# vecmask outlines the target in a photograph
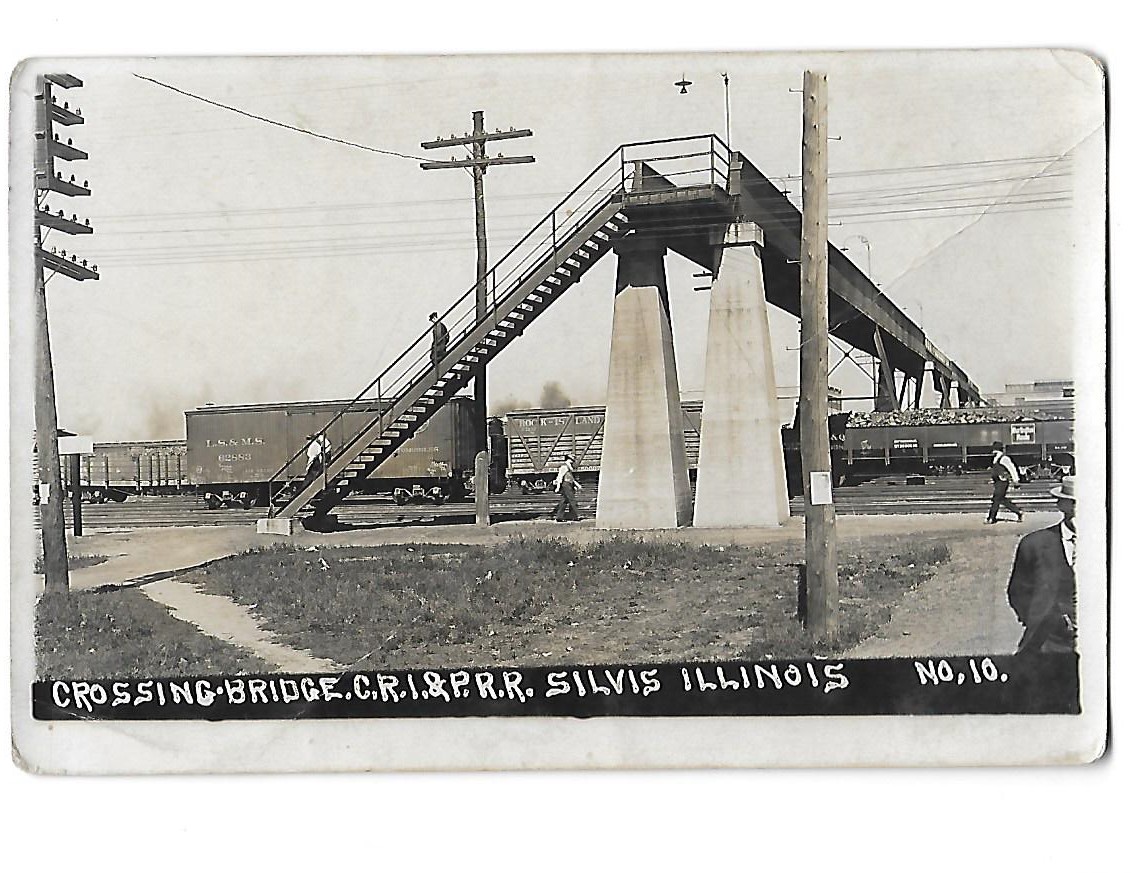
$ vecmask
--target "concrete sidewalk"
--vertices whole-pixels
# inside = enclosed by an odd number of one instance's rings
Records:
[[[335,547],[411,543],[489,544],[515,536],[558,538],[577,543],[590,543],[614,537],[645,538],[651,541],[697,544],[774,545],[804,541],[804,519],[795,516],[778,528],[685,528],[654,531],[609,531],[596,529],[592,520],[561,525],[548,520],[508,521],[482,528],[469,524],[355,528],[324,534],[301,531],[292,537],[257,534],[252,525],[147,528],[128,531],[93,532],[79,539],[68,540],[73,555],[105,555],[107,562],[71,571],[71,586],[76,590],[137,583],[146,577],[181,570],[254,549],[278,545]],[[836,519],[839,548],[851,549],[854,541],[883,536],[958,535],[966,534],[1016,543],[1021,534],[1054,523],[1058,516],[1052,513],[1027,514],[1024,525],[1003,522],[993,526],[983,525],[981,514],[891,515],[846,515]]]
[[[72,555],[103,555],[109,559],[99,564],[70,571],[71,588],[76,591],[135,584],[148,577],[164,576],[265,545],[252,528],[245,526],[202,526],[137,529],[130,531],[95,532],[77,539],[69,538],[68,544]]]

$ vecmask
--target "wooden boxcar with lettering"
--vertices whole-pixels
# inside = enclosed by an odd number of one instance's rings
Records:
[[[310,436],[330,424],[327,434],[332,455],[379,412],[377,399],[364,404],[357,404],[334,422],[349,401],[330,401],[222,406],[210,405],[186,411],[187,465],[189,478],[199,495],[213,507],[224,505],[266,505],[269,478],[294,456],[286,473],[293,478],[305,474]],[[473,474],[477,440],[471,398],[457,397],[449,401],[421,429],[368,477],[361,492],[390,495],[402,503],[414,496],[426,496],[435,502],[462,497],[467,478]]]
[[[561,409],[541,409],[514,411],[505,416],[505,425],[508,456],[508,475],[511,485],[527,492],[537,492],[552,487],[557,471],[567,453],[573,456],[578,476],[582,481],[595,481],[599,472],[603,443],[605,406],[580,406]],[[687,401],[682,404],[684,439],[690,469],[697,469],[702,401]]]
[[[568,452],[574,457],[579,477],[583,480],[595,481],[599,474],[603,444],[604,406],[586,406],[563,409],[524,410],[508,413],[505,421],[507,448],[509,453],[508,472],[510,483],[526,492],[537,492],[552,487],[558,469]],[[702,400],[688,400],[681,404],[684,429],[684,444],[690,475],[693,481],[698,470],[702,409]],[[801,492],[800,443],[795,424],[781,429],[788,489],[791,496]],[[844,435],[848,413],[830,414],[830,436],[834,481],[839,485],[844,479]]]
[[[79,460],[79,476],[83,500],[100,503],[110,500],[121,502],[131,495],[175,494],[189,489],[186,460],[186,444],[184,440],[151,440],[147,441],[125,441],[93,444],[93,454],[81,456]],[[69,492],[73,487],[71,466],[65,462],[62,466],[64,482]]]

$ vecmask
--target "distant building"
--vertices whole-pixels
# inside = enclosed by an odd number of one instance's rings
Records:
[[[1074,413],[1074,382],[1070,380],[1050,380],[1027,383],[1007,383],[1004,392],[988,395],[989,399],[999,405],[1017,407],[1047,413],[1072,417]]]

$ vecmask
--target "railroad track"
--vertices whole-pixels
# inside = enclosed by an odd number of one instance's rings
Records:
[[[923,485],[907,485],[903,479],[884,479],[833,490],[838,514],[984,513],[988,509],[990,486],[974,477],[928,479]],[[173,526],[252,524],[263,515],[263,508],[209,510],[201,499],[189,496],[133,497],[122,503],[83,505],[83,522],[85,531]],[[474,517],[474,503],[469,501],[441,505],[397,505],[389,498],[353,497],[335,510],[341,522],[352,525],[398,525],[460,523]],[[551,493],[525,495],[509,493],[491,497],[491,511],[498,518],[534,518],[550,514],[557,497]],[[1026,512],[1054,510],[1056,501],[1048,494],[1051,482],[1027,483],[1011,493],[1011,498]],[[583,519],[596,516],[596,489],[589,486],[580,496],[579,506]],[[803,503],[799,497],[790,501],[791,515],[803,515]],[[65,511],[68,526],[72,528],[69,504]],[[34,520],[38,529],[38,511]]]

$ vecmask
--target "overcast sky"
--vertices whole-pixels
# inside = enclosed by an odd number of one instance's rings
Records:
[[[1102,231],[1103,99],[1099,69],[1081,54],[1037,50],[948,53],[539,56],[66,61],[85,86],[58,96],[82,107],[86,125],[60,130],[92,157],[73,169],[94,190],[90,199],[51,197],[51,205],[92,219],[94,236],[47,240],[100,264],[100,282],[50,281],[48,293],[60,425],[102,440],[184,437],[183,411],[199,405],[352,397],[426,327],[428,312],[445,308],[475,281],[475,240],[470,178],[460,171],[425,172],[413,161],[331,142],[242,116],[137,78],[135,73],[266,118],[375,148],[419,156],[419,142],[470,129],[470,111],[485,110],[487,128],[530,127],[536,136],[491,145],[491,153],[535,154],[537,163],[494,168],[485,180],[492,262],[620,142],[724,131],[723,70],[730,74],[731,144],[800,200],[800,89],[806,67],[828,72],[830,136],[830,235],[986,392],[1001,391],[1006,382],[1074,377],[1072,332],[1082,301],[1102,301],[1103,287],[1083,287],[1079,255]],[[601,404],[605,394],[615,261],[610,255],[491,365],[490,402],[495,409],[560,401]],[[670,253],[667,262],[681,390],[691,398],[701,391],[708,295],[692,290],[699,268]],[[778,385],[797,385],[796,319],[777,312],[771,318]],[[863,374],[846,362],[831,377],[848,395],[868,392]],[[35,67],[15,80],[13,100],[31,97]],[[684,96],[671,84],[684,76],[694,83]]]

